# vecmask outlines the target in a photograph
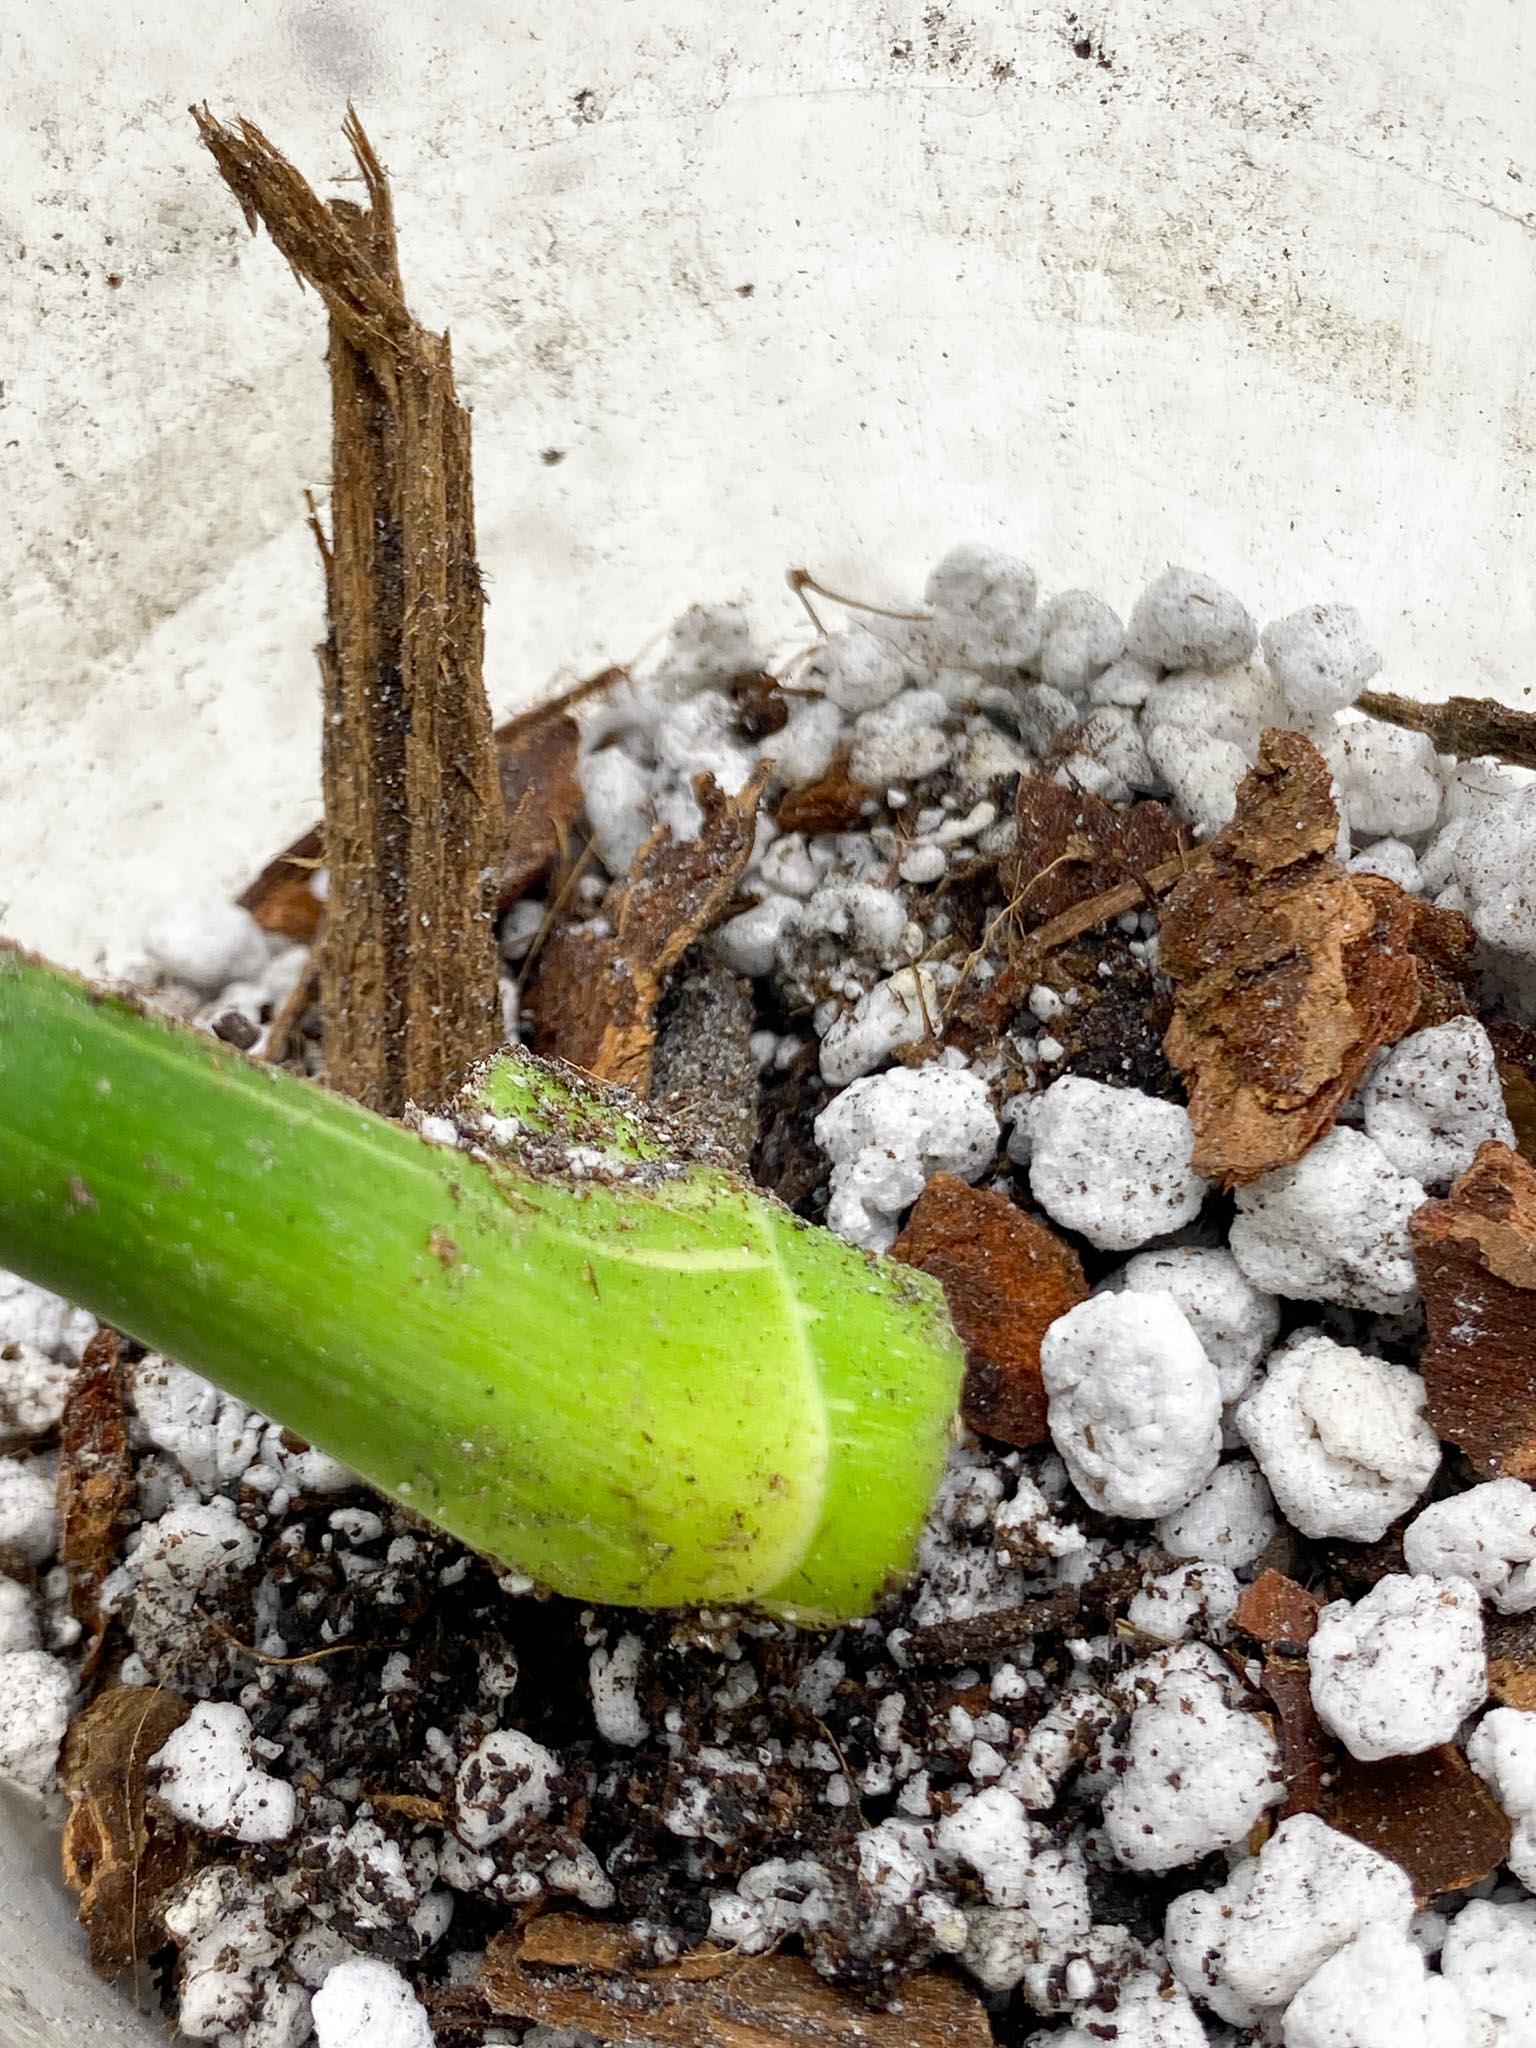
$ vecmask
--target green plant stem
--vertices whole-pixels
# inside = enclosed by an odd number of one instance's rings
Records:
[[[0,1260],[174,1357],[349,1464],[373,1485],[498,1561],[577,1598],[645,1605],[758,1602],[809,1620],[852,1619],[907,1569],[945,1457],[964,1362],[936,1287],[908,1269],[872,1262],[725,1173],[673,1162],[639,1117],[523,1055],[494,1061],[468,1107],[527,1138],[519,1160],[479,1157],[441,1145],[14,952],[0,953]],[[550,1170],[562,1134],[580,1143],[573,1168]]]

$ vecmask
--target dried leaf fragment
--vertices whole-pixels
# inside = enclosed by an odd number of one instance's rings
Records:
[[[729,904],[752,851],[758,806],[768,771],[761,769],[736,795],[725,795],[707,774],[695,779],[695,793],[704,816],[696,838],[676,841],[667,827],[657,827],[638,852],[628,875],[608,889],[598,922],[559,926],[541,955],[527,1001],[535,1026],[534,1051],[557,1055],[600,1080],[628,1086],[644,1097],[651,1091],[656,1008],[669,973]]]
[[[898,2011],[874,2012],[858,1998],[825,1982],[803,1958],[774,1954],[748,1958],[708,1948],[677,1963],[644,1970],[633,1966],[621,1943],[563,1932],[536,1920],[534,1940],[500,1935],[488,1947],[476,1988],[496,2013],[557,2026],[582,2028],[613,2044],[659,2042],[670,2048],[990,2048],[992,2033],[984,2005],[955,1978],[930,1971],[903,1984]],[[551,1966],[538,1958],[566,1954],[577,1958],[569,1967]]]
[[[1263,736],[1258,763],[1239,787],[1235,817],[1209,845],[1210,860],[1171,890],[1161,927],[1161,965],[1174,984],[1175,1009],[1165,1048],[1189,1087],[1196,1172],[1225,1186],[1242,1185],[1296,1160],[1328,1129],[1378,1047],[1401,1036],[1413,1020],[1419,997],[1407,896],[1377,878],[1352,876],[1333,856],[1338,822],[1329,768],[1316,748],[1299,733],[1270,729]]]
[[[1046,1440],[1046,1403],[1040,1368],[1040,1341],[1051,1322],[1089,1295],[1077,1252],[1001,1192],[974,1188],[956,1176],[940,1173],[928,1182],[891,1254],[929,1274],[942,1284],[951,1316],[968,1354],[962,1407],[972,1428],[1022,1448]]]
[[[107,1976],[146,1958],[166,1942],[159,1907],[172,1889],[204,1859],[208,1846],[147,1802],[146,1764],[188,1715],[188,1703],[177,1693],[156,1687],[119,1686],[102,1693],[71,1724],[64,1747],[62,1777],[71,1804],[62,1843],[64,1878],[79,1895],[78,1917],[88,1936],[93,1967]]]
[[[69,1389],[62,1416],[57,1498],[61,1529],[59,1555],[69,1574],[71,1613],[90,1634],[83,1675],[93,1673],[106,1627],[100,1608],[100,1585],[113,1566],[137,1495],[126,1415],[126,1379],[116,1331],[104,1326],[90,1339]]]
[[[1408,1871],[1419,1903],[1481,1881],[1502,1865],[1510,1849],[1511,1829],[1507,1816],[1458,1748],[1444,1747],[1366,1765],[1346,1755],[1341,1757],[1323,1806],[1323,1817],[1333,1826],[1376,1849]]]
[[[1428,1393],[1427,1414],[1440,1436],[1458,1445],[1485,1476],[1536,1480],[1536,1350],[1530,1335],[1536,1312],[1536,1171],[1514,1150],[1496,1141],[1487,1141],[1444,1199],[1425,1203],[1409,1221],[1415,1264],[1425,1303],[1429,1335],[1421,1366]]]

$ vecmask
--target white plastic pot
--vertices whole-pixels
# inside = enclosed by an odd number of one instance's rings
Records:
[[[874,597],[907,597],[953,539],[994,537],[1034,560],[1047,588],[1084,583],[1122,603],[1170,559],[1208,568],[1262,616],[1338,596],[1366,612],[1397,688],[1521,695],[1536,652],[1531,469],[1536,441],[1536,21],[1504,0],[1267,0],[824,0],[812,9],[752,0],[624,0],[562,9],[531,0],[267,0],[233,9],[162,0],[115,21],[92,0],[52,0],[10,26],[0,89],[8,268],[0,600],[9,616],[0,700],[0,900],[8,933],[79,965],[119,962],[165,902],[233,887],[317,813],[317,578],[302,500],[327,470],[323,318],[265,241],[251,241],[183,111],[193,97],[255,118],[321,184],[347,168],[339,118],[350,95],[395,178],[406,281],[420,312],[452,327],[463,390],[474,403],[491,686],[498,710],[638,647],[695,598],[745,596],[775,632],[798,622],[781,576],[794,563]],[[163,2039],[92,1982],[32,1834],[0,1823],[0,2032],[51,2048],[122,2038]]]

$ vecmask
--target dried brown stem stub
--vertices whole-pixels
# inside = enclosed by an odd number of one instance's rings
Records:
[[[1484,1476],[1536,1481],[1536,1353],[1530,1338],[1536,1311],[1536,1171],[1508,1146],[1491,1140],[1481,1146],[1471,1167],[1456,1181],[1446,1199],[1425,1203],[1409,1221],[1416,1269],[1424,1298],[1430,1338],[1422,1360],[1429,1418],[1441,1437],[1458,1445]]]
[[[1376,718],[1429,736],[1438,751],[1464,759],[1490,755],[1516,766],[1536,768],[1536,715],[1509,707],[1490,699],[1455,696],[1441,702],[1427,703],[1393,693],[1369,691],[1358,697],[1356,708]]]
[[[318,291],[329,313],[333,436],[331,538],[312,520],[325,571],[329,631],[320,651],[324,705],[323,771],[330,892],[319,951],[327,1074],[333,1087],[385,1115],[446,1100],[467,1064],[488,1055],[500,1041],[493,913],[503,829],[490,715],[482,678],[483,596],[475,553],[469,417],[456,399],[449,341],[420,327],[404,303],[387,178],[354,113],[345,125],[368,200],[323,202],[253,123],[224,124],[194,108],[200,132],[253,229],[260,222],[301,279]]]
[[[1351,875],[1334,856],[1338,824],[1329,768],[1315,747],[1299,733],[1270,728],[1263,736],[1259,760],[1240,786],[1234,818],[1210,844],[1208,864],[1175,885],[1161,925],[1161,964],[1174,986],[1175,1014],[1166,1039],[1167,1056],[1186,1078],[1195,1133],[1194,1170],[1226,1186],[1241,1185],[1297,1160],[1331,1125],[1376,1050],[1410,1028],[1419,1001],[1410,898],[1380,878]]]

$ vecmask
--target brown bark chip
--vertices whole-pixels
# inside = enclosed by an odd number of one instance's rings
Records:
[[[1277,1570],[1267,1569],[1242,1593],[1233,1616],[1233,1625],[1268,1649],[1286,1645],[1292,1654],[1304,1650],[1315,1632],[1322,1604],[1319,1598]]]
[[[315,826],[269,862],[238,899],[239,905],[249,911],[264,931],[304,944],[312,944],[323,916],[323,904],[311,887],[312,875],[323,863],[323,832]]]
[[[1496,1703],[1526,1711],[1536,1711],[1536,1614],[1529,1613],[1515,1616],[1488,1615],[1486,1630],[1490,1695]]]
[[[1425,1303],[1429,1336],[1421,1367],[1428,1392],[1428,1416],[1441,1437],[1458,1445],[1484,1476],[1536,1480],[1536,1208],[1536,1171],[1510,1147],[1488,1140],[1445,1198],[1424,1204],[1409,1221],[1416,1268]]]
[[[106,1976],[147,1958],[166,1941],[160,1909],[170,1890],[204,1860],[209,1848],[148,1803],[146,1781],[147,1763],[189,1714],[188,1702],[164,1688],[119,1686],[102,1693],[72,1723],[65,1742],[61,1777],[71,1804],[62,1843],[64,1879],[79,1896],[78,1917],[88,1936],[93,1967]]]
[[[1524,1159],[1536,1164],[1536,1030],[1508,1019],[1487,1018],[1483,1019],[1493,1045],[1505,1106],[1515,1132],[1516,1148]],[[1477,1004],[1469,1002],[1464,1008],[1476,1015]]]
[[[1317,1810],[1323,1795],[1330,1745],[1312,1704],[1306,1647],[1315,1632],[1322,1604],[1318,1597],[1278,1571],[1269,1568],[1244,1590],[1233,1618],[1235,1628],[1260,1643],[1266,1651],[1260,1680],[1279,1721],[1282,1769],[1288,1793],[1280,1817]]]
[[[824,1981],[804,1958],[777,1954],[746,1958],[732,1951],[704,1948],[673,1964],[647,1969],[633,1968],[627,1945],[612,1940],[612,1930],[557,1937],[547,1924],[535,1920],[528,1936],[499,1936],[490,1943],[476,1987],[495,2013],[554,2026],[580,2028],[614,2044],[653,2042],[672,2048],[989,2048],[993,2032],[984,2005],[956,1978],[927,1971],[903,1983],[896,2008],[882,2013]],[[572,1956],[569,1966],[538,1958]]]
[[[503,839],[498,856],[497,913],[518,900],[564,859],[583,801],[577,770],[581,728],[561,705],[548,705],[524,715],[497,732],[497,767],[504,814]]]
[[[320,981],[328,1079],[334,1087],[384,1114],[398,1115],[409,1099],[432,1107],[446,1099],[466,1064],[492,1053],[500,1039],[493,913],[501,810],[490,716],[482,680],[483,596],[475,553],[469,417],[456,398],[449,341],[420,327],[405,305],[387,178],[354,114],[345,125],[368,201],[323,203],[253,123],[223,124],[194,109],[201,134],[253,229],[259,220],[302,280],[316,288],[329,313],[333,434],[331,539],[313,522],[325,574],[329,635],[320,650],[324,703],[322,757],[330,892],[320,943]]]
[[[1444,1747],[1370,1764],[1342,1756],[1321,1809],[1326,1822],[1392,1859],[1409,1873],[1419,1903],[1481,1881],[1502,1865],[1510,1847],[1510,1821],[1459,1749]]]
[[[1175,1010],[1165,1048],[1189,1087],[1196,1172],[1225,1186],[1243,1185],[1296,1160],[1328,1129],[1376,1050],[1408,1030],[1418,1005],[1418,977],[1410,942],[1410,900],[1391,885],[1352,875],[1333,856],[1338,822],[1328,766],[1313,745],[1298,733],[1268,729],[1258,761],[1239,788],[1235,817],[1211,843],[1209,862],[1177,883],[1170,893],[1161,928],[1161,965],[1174,984]]]
[[[851,779],[849,773],[850,749],[841,749],[823,775],[815,781],[789,790],[780,800],[773,816],[780,831],[813,834],[846,830],[857,825],[875,792]]]
[[[58,1552],[69,1576],[71,1612],[89,1634],[82,1679],[94,1673],[106,1626],[100,1607],[100,1585],[117,1560],[120,1544],[137,1499],[126,1412],[126,1380],[116,1331],[103,1326],[90,1341],[68,1391],[62,1417],[57,1497],[61,1532]]]
[[[1163,804],[1148,800],[1118,808],[1086,792],[1064,788],[1046,777],[1022,776],[1015,797],[1016,840],[1003,875],[1023,930],[1038,926],[1124,882],[1136,883],[1185,850],[1186,836],[1174,814]]]
[[[667,828],[659,826],[640,849],[628,875],[609,889],[596,924],[569,924],[558,928],[541,954],[526,999],[535,1028],[534,1051],[558,1056],[603,1081],[626,1085],[645,1097],[651,1090],[656,1011],[667,977],[696,939],[726,911],[753,849],[758,806],[767,773],[761,769],[737,795],[724,795],[707,774],[696,778],[695,793],[705,815],[696,839],[676,842]]]
[[[1478,942],[1475,928],[1461,912],[1408,898],[1410,920],[1409,945],[1414,955],[1419,978],[1420,1000],[1411,1028],[1417,1030],[1442,1024],[1458,1016],[1479,1013],[1479,980],[1473,961]]]
[[[968,1353],[962,1412],[972,1428],[1022,1448],[1047,1439],[1046,1398],[1041,1379],[1039,1344],[1050,1323],[1089,1295],[1081,1263],[1071,1247],[1000,1192],[976,1189],[954,1175],[938,1174],[927,1184],[891,1254],[931,1275],[942,1284],[953,1322]]]

